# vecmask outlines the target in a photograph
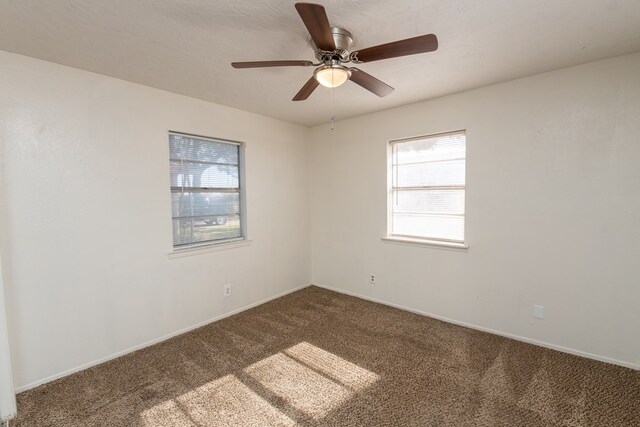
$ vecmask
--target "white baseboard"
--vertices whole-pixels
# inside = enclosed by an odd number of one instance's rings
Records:
[[[204,321],[176,331],[171,333],[124,350],[79,366],[64,371],[22,386],[16,388],[14,393],[19,393],[69,375],[117,358],[141,349],[161,342],[209,324],[223,319],[255,307],[310,286],[312,284],[305,284],[256,302]]]
[[[449,323],[481,331],[501,336],[523,342],[555,350],[566,353],[591,359],[620,366],[637,370],[640,370],[640,365],[630,362],[623,361],[578,350],[565,347],[529,338],[468,323],[452,319],[396,304],[337,288],[320,284],[314,284],[314,286],[351,296],[410,312]]]

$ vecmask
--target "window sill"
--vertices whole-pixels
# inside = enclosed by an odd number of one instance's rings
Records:
[[[226,242],[216,243],[198,246],[194,246],[181,249],[175,249],[167,254],[170,259],[180,258],[190,256],[219,251],[232,249],[247,246],[251,244],[253,240],[245,239],[240,240],[235,240]]]
[[[465,251],[470,247],[463,243],[446,242],[433,240],[414,238],[403,237],[389,236],[385,236],[387,237],[382,237],[382,241],[387,243],[408,245],[415,246],[425,246],[429,247],[461,251]]]

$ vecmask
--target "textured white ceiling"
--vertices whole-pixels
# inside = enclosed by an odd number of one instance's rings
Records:
[[[312,73],[312,68],[231,69],[231,61],[283,59],[314,60],[305,28],[294,8],[294,2],[283,0],[0,0],[0,49],[75,67],[310,126],[328,121],[331,111],[330,89],[319,87],[307,101],[293,103],[291,99]],[[441,42],[437,52],[364,64],[359,67],[396,88],[395,93],[381,99],[350,82],[333,91],[337,120],[506,80],[613,56],[640,51],[640,0],[361,0],[319,0],[325,6],[332,25],[345,27],[355,35],[355,49],[434,32]]]

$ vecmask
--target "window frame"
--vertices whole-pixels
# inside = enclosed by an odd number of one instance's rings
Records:
[[[467,153],[466,138],[468,133],[465,128],[456,130],[432,133],[409,137],[388,140],[386,145],[387,149],[387,220],[386,235],[381,239],[386,242],[416,245],[423,245],[446,248],[459,249],[468,249],[467,240],[467,208],[466,204],[467,196]],[[464,226],[463,240],[411,235],[395,234],[393,232],[394,199],[395,189],[400,187],[394,187],[395,179],[393,175],[394,157],[394,146],[403,143],[414,141],[455,134],[465,134],[465,155],[464,159],[465,181],[465,185],[447,186],[428,186],[434,190],[441,189],[445,190],[450,189],[460,189],[464,190],[465,207],[462,215]]]
[[[186,132],[171,130],[167,130],[167,140],[170,148],[170,135],[173,134],[181,136],[206,140],[217,143],[233,145],[238,147],[238,180],[239,210],[238,215],[240,223],[240,236],[238,237],[219,239],[199,242],[195,242],[176,246],[173,235],[173,207],[169,209],[171,225],[171,250],[168,255],[192,252],[197,253],[208,252],[212,250],[216,250],[244,246],[252,241],[247,236],[246,182],[245,176],[245,142],[190,133]],[[169,199],[171,203],[174,188],[171,184],[171,176],[169,173]],[[168,154],[168,164],[170,165],[172,160],[170,152]]]

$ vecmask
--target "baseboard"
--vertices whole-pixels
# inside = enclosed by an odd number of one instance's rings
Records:
[[[64,371],[45,378],[16,388],[15,393],[19,393],[86,369],[117,358],[133,352],[153,345],[209,324],[223,319],[247,310],[305,288],[311,286],[311,284],[305,284],[256,302],[204,321],[176,331],[158,338],[146,342],[127,349],[93,361]]]
[[[452,319],[415,309],[381,300],[356,293],[320,284],[314,283],[314,286],[377,303],[421,315],[453,324],[497,335],[523,342],[555,350],[566,353],[591,359],[624,367],[637,370],[640,370],[640,364],[636,364],[631,362],[627,362],[578,350],[565,347],[533,339],[468,323]]]

